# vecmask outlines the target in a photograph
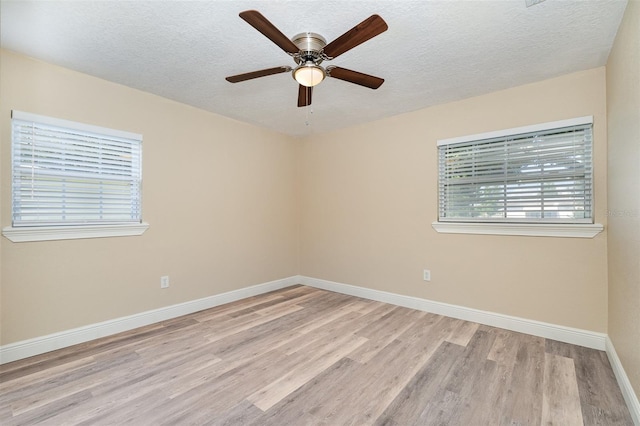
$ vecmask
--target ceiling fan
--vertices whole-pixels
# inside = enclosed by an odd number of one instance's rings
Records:
[[[329,61],[387,30],[388,26],[380,16],[374,14],[328,44],[321,35],[310,32],[300,33],[289,39],[259,12],[254,10],[240,12],[240,17],[260,32],[293,58],[297,66],[293,68],[289,66],[280,66],[227,77],[227,81],[235,83],[261,77],[292,71],[293,78],[299,83],[298,100],[298,107],[311,106],[312,88],[327,77],[331,77],[373,89],[380,87],[384,79],[344,68],[331,65],[325,68],[320,65],[323,61]]]

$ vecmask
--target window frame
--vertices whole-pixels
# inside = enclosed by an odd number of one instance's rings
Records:
[[[41,241],[125,236],[140,235],[150,226],[142,220],[142,135],[134,133],[117,130],[81,123],[40,115],[13,110],[11,116],[12,123],[11,128],[12,149],[11,162],[12,177],[11,182],[11,211],[12,225],[2,228],[2,234],[12,242]],[[30,121],[45,126],[51,126],[71,130],[76,134],[88,137],[103,136],[114,138],[130,139],[140,144],[139,149],[140,160],[139,171],[138,180],[139,190],[135,201],[139,207],[139,220],[131,220],[97,221],[93,222],[85,220],[73,222],[68,224],[60,223],[34,222],[33,224],[26,222],[17,225],[13,224],[14,212],[14,184],[13,174],[15,166],[14,148],[13,120]]]
[[[604,229],[603,225],[595,222],[595,198],[592,190],[591,196],[592,214],[591,223],[587,223],[583,220],[569,223],[559,223],[555,221],[529,221],[503,219],[499,221],[480,221],[456,219],[440,220],[441,203],[440,182],[439,174],[437,191],[438,199],[438,220],[433,222],[432,226],[437,232],[444,233],[471,234],[500,235],[535,236],[593,238]],[[438,150],[440,146],[500,138],[514,137],[518,135],[576,126],[593,124],[593,115],[571,119],[495,131],[439,140],[437,142]],[[440,151],[437,155],[439,168],[440,162]],[[593,166],[593,140],[592,142],[592,168]]]

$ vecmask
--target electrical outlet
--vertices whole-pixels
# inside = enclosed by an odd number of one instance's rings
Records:
[[[161,276],[160,279],[160,288],[165,289],[169,287],[169,276]]]
[[[430,270],[426,270],[426,268],[423,272],[423,280],[426,281],[431,281],[431,275]]]

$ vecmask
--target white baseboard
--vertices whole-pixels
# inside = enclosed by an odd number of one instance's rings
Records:
[[[606,334],[557,325],[470,308],[408,296],[324,280],[301,276],[298,283],[318,288],[415,309],[473,322],[560,341],[600,350],[605,350],[605,344]]]
[[[0,346],[0,364],[6,363],[55,350],[148,325],[177,317],[256,295],[298,284],[298,276],[293,276],[216,295],[119,318],[18,342]]]
[[[622,393],[635,425],[640,426],[640,402],[623,367],[612,342],[607,335],[606,342],[606,352],[616,378],[621,389]]]

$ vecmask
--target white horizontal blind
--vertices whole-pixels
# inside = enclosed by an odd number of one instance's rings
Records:
[[[454,143],[439,143],[439,220],[463,222],[517,222],[592,223],[593,192],[592,171],[592,124],[591,122],[563,127]]]
[[[12,117],[12,221],[14,227],[29,226],[86,225],[141,223],[141,135],[134,134],[14,111]]]

